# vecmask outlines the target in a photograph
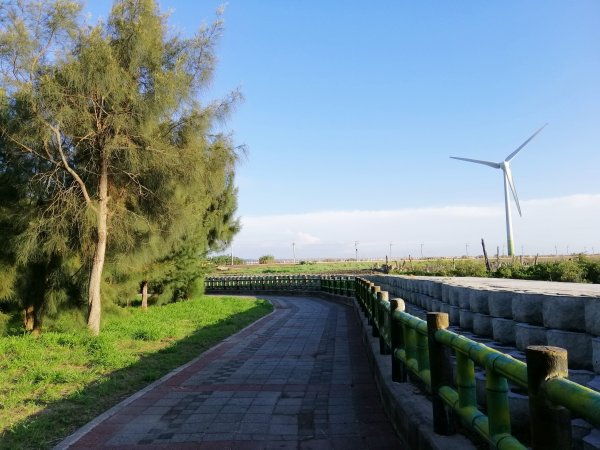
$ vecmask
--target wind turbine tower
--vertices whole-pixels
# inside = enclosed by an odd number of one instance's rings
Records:
[[[522,215],[510,168],[510,161],[516,156],[518,152],[522,150],[547,124],[545,124],[539,129],[515,150],[504,159],[504,161],[498,163],[473,159],[451,156],[451,158],[464,161],[485,165],[497,169],[502,169],[504,182],[505,210],[506,218],[507,240],[508,256],[515,256],[512,226],[512,222],[508,191],[510,190],[514,199],[520,216]]]

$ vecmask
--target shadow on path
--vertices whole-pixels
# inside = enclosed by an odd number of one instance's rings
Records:
[[[105,375],[102,380],[86,386],[81,390],[47,406],[43,411],[17,424],[0,436],[0,449],[34,449],[49,448],[56,444],[67,435],[126,398],[178,367],[196,357],[220,341],[263,316],[266,309],[258,305],[248,310],[222,320],[215,324],[201,328],[188,337],[176,342],[171,346],[145,356],[132,365]]]

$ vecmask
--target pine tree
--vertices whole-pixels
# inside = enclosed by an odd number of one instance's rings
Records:
[[[167,34],[166,16],[161,14],[153,0],[120,0],[115,3],[108,21],[92,27],[81,23],[81,4],[67,0],[30,2],[7,1],[0,9],[0,58],[7,111],[0,130],[21,171],[28,175],[28,183],[44,194],[39,206],[41,212],[20,235],[18,253],[21,261],[28,261],[41,252],[48,257],[76,254],[84,261],[88,272],[88,327],[94,335],[99,333],[101,316],[101,290],[105,262],[145,245],[156,245],[155,254],[163,253],[171,233],[185,235],[176,229],[182,225],[179,197],[186,198],[186,191],[201,190],[207,197],[200,202],[211,203],[214,191],[197,188],[210,185],[201,180],[231,172],[235,156],[234,146],[217,146],[222,137],[210,138],[213,122],[224,115],[240,96],[235,92],[220,102],[203,105],[198,100],[199,91],[210,82],[215,64],[215,42],[223,30],[220,16],[210,27],[202,28],[193,38],[185,39]],[[201,213],[202,208],[197,204],[194,213]],[[191,222],[202,219],[202,213]],[[213,158],[206,158],[214,150]]]

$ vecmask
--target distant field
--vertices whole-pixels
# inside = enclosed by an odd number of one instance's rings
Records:
[[[270,274],[314,274],[359,272],[367,270],[371,270],[375,267],[379,267],[383,263],[373,262],[322,262],[290,264],[273,263],[271,264],[260,264],[238,265],[229,266],[225,265],[216,267],[211,274],[212,276],[225,275],[247,275]]]
[[[228,266],[224,265],[216,267],[211,276],[277,274],[358,274],[381,270],[393,274],[429,276],[466,276],[528,279],[552,281],[600,283],[600,255],[581,255],[559,256],[534,256],[490,258],[490,271],[487,270],[484,259],[479,257],[408,259],[394,260],[385,268],[385,261],[357,262],[352,261],[334,262],[317,262],[293,264],[276,263],[239,265]]]
[[[0,449],[38,449],[51,447],[74,430],[136,391],[197,356],[206,349],[271,311],[273,307],[265,301],[252,298],[204,297],[198,299],[150,308],[146,311],[129,308],[108,316],[99,337],[91,337],[84,328],[68,328],[43,333],[39,338],[29,335],[0,337]]]

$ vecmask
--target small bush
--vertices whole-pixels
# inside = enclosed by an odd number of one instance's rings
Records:
[[[275,259],[273,255],[264,255],[259,258],[259,264],[266,264],[271,263],[275,261]]]

